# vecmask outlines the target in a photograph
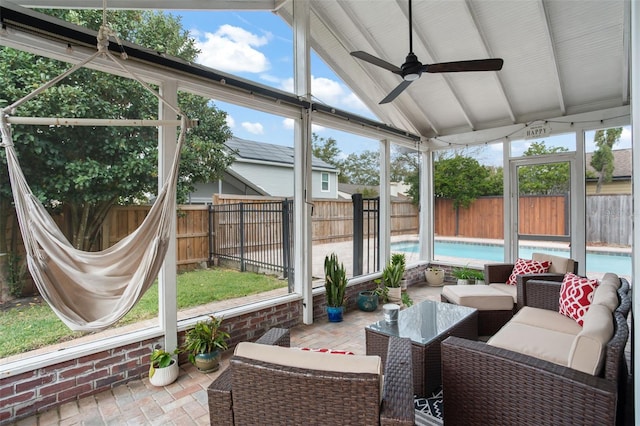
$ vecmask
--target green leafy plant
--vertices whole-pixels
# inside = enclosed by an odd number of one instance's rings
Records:
[[[376,279],[377,286],[373,291],[374,293],[378,295],[379,301],[381,303],[386,303],[389,301],[388,294],[389,291],[387,286],[383,284],[382,280],[378,279],[377,281]]]
[[[14,252],[9,252],[7,256],[7,277],[10,295],[17,298],[22,296],[23,279],[25,279],[26,269],[26,264],[21,261],[21,257]]]
[[[404,253],[395,253],[391,255],[391,264],[396,265],[401,265],[403,274],[406,268],[406,257]]]
[[[465,267],[454,268],[452,271],[452,274],[455,278],[465,280],[472,279],[473,277],[473,271],[469,268],[465,266]]]
[[[177,349],[170,353],[164,350],[161,347],[157,346],[153,349],[150,359],[149,378],[153,377],[156,369],[161,368],[165,368],[169,366],[173,359],[173,355],[179,354],[179,350]]]
[[[404,264],[400,263],[393,264],[395,263],[390,262],[383,271],[382,276],[382,281],[384,285],[391,288],[395,288],[400,287],[400,281],[402,280],[404,273]]]
[[[185,335],[185,341],[182,347],[182,350],[189,353],[189,361],[194,363],[196,355],[213,352],[217,350],[223,350],[228,348],[227,340],[230,336],[228,333],[220,329],[223,318],[218,318],[210,314],[209,320],[197,322],[193,329],[188,330]]]
[[[325,277],[326,302],[329,307],[338,307],[343,306],[345,299],[345,294],[348,281],[346,275],[346,271],[343,264],[339,262],[336,254],[332,253],[325,257],[324,265]]]
[[[409,307],[413,305],[414,303],[412,299],[409,295],[409,294],[405,292],[406,293],[402,293],[401,298],[403,304],[407,307]]]
[[[470,270],[470,279],[473,279],[477,281],[482,280],[484,280],[484,272],[480,270]]]

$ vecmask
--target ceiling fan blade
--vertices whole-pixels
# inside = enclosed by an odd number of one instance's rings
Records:
[[[392,64],[363,51],[355,51],[350,53],[353,56],[359,59],[363,60],[372,64],[388,70],[401,76],[402,71],[400,68]]]
[[[423,72],[434,73],[457,72],[482,71],[497,71],[502,69],[503,63],[503,59],[499,58],[494,58],[492,59],[470,60],[428,64],[423,65]]]
[[[384,99],[379,102],[379,104],[383,104],[388,103],[392,101],[408,87],[412,82],[413,81],[403,80],[396,88],[387,95]]]

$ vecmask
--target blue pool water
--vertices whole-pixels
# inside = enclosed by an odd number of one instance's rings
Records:
[[[504,249],[502,244],[483,244],[463,242],[435,241],[435,257],[444,256],[478,260],[490,262],[503,262]],[[598,273],[612,272],[624,276],[631,276],[631,253],[615,253],[587,251],[586,259],[587,263],[587,272]],[[520,246],[519,258],[531,258],[532,252],[541,252],[565,257],[569,257],[569,250],[551,249],[540,247],[534,247]],[[418,243],[413,241],[391,243],[391,250],[410,253],[417,253],[419,249]]]

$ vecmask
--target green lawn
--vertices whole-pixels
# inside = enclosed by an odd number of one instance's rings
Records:
[[[57,317],[46,303],[37,298],[31,298],[22,303],[0,313],[0,358],[16,354],[79,337],[87,333],[70,331]],[[271,276],[217,268],[183,273],[178,276],[177,302],[179,310],[212,302],[255,294],[287,286],[286,282]],[[156,282],[146,293],[139,302],[115,327],[158,316],[158,288]]]

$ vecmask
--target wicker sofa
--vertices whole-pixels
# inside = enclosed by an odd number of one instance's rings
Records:
[[[631,305],[628,282],[613,275],[620,285],[616,292],[617,303],[609,310],[613,329],[611,337],[606,343],[598,361],[599,368],[592,374],[531,355],[486,343],[451,337],[442,342],[442,370],[445,425],[489,424],[494,425],[555,425],[560,424],[583,425],[587,424],[608,425],[621,424],[624,397],[628,372],[624,352],[629,334],[627,318]],[[531,280],[526,282],[523,289],[526,293],[526,306],[558,312],[560,283],[540,280]],[[549,346],[548,350],[538,347],[532,348],[547,356],[559,349]],[[504,326],[508,327],[522,315],[527,315],[526,308]],[[527,338],[521,326],[519,336],[525,348]],[[550,336],[547,345],[553,345],[559,341]],[[541,343],[537,339],[535,345],[529,345],[528,350]],[[559,325],[546,324],[556,330]],[[519,334],[512,331],[510,339]]]
[[[392,337],[389,342],[389,349],[383,377],[380,356],[339,355],[306,351],[290,348],[288,330],[272,329],[255,343],[243,342],[237,346],[229,366],[208,388],[210,424],[224,426],[228,425],[325,424],[358,425],[414,425],[415,413],[413,402],[413,375],[410,340]]]

